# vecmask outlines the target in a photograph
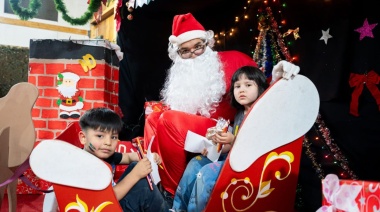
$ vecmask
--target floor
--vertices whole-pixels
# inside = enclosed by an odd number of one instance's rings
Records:
[[[17,196],[17,212],[41,212],[44,198],[44,195],[38,194],[20,194],[18,195]],[[1,209],[0,207],[0,212],[9,212],[8,205],[8,199],[6,194],[5,194],[3,199]]]

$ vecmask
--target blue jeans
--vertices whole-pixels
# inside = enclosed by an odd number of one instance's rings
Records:
[[[207,204],[215,183],[219,175],[221,168],[223,167],[224,161],[219,161],[212,163],[207,157],[201,156],[196,156],[189,162],[183,175],[180,181],[175,194],[173,202],[173,210],[178,211],[200,212],[205,208]]]
[[[169,207],[163,197],[159,190],[155,184],[153,184],[153,190],[151,190],[147,181],[146,178],[142,178],[136,183],[126,195],[119,201],[120,205],[124,212],[128,211],[129,212],[136,212],[140,211],[149,212],[149,211],[156,212],[165,212],[169,211]],[[124,172],[120,178],[120,180],[124,178],[127,174],[129,174],[133,168],[136,164],[136,162],[132,162],[134,163],[129,164],[128,168]]]

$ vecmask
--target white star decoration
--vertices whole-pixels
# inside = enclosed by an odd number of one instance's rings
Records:
[[[365,205],[366,203],[365,202],[365,198],[363,197],[362,196],[359,200],[359,201],[361,205]]]
[[[321,36],[320,40],[324,40],[324,41],[327,46],[328,39],[333,37],[329,34],[329,32],[330,28],[329,27],[326,31],[322,30],[322,38]]]

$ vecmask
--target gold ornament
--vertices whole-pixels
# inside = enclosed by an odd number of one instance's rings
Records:
[[[284,32],[283,37],[285,37],[293,33],[295,41],[296,40],[299,38],[301,38],[299,35],[299,27],[297,27],[297,28],[293,30],[291,29],[289,29],[285,34]]]

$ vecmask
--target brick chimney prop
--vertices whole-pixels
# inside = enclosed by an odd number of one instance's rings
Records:
[[[118,104],[119,78],[119,62],[122,58],[122,54],[116,44],[112,44],[106,40],[30,40],[29,66],[28,81],[38,87],[39,91],[39,96],[32,110],[32,117],[36,132],[36,141],[56,138],[72,121],[78,121],[83,112],[91,108],[98,107],[107,107],[121,114]]]

